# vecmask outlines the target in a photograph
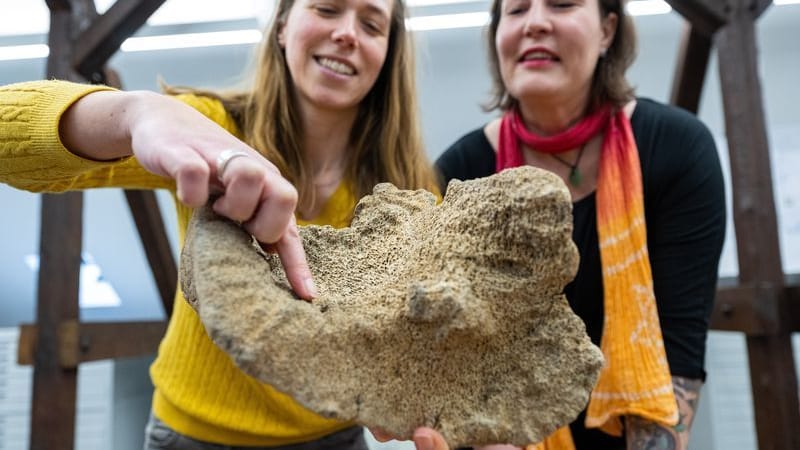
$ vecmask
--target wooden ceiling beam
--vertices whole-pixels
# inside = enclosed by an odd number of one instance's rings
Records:
[[[71,11],[72,7],[70,0],[45,0],[45,2],[48,7],[50,11]]]
[[[715,304],[711,317],[711,329],[717,330],[741,332],[748,336],[771,336],[800,331],[800,285],[795,281],[788,285],[778,286],[763,284],[735,285],[735,279],[722,279],[717,292]]]
[[[712,36],[715,32],[728,22],[728,18],[732,8],[729,2],[734,0],[666,0],[669,5],[674,9],[693,25],[698,31],[703,33],[708,36]]]
[[[76,368],[80,363],[106,359],[132,357],[155,353],[166,330],[167,323],[163,321],[88,323],[80,323],[76,320],[60,323],[57,332],[62,338],[57,353],[61,368],[68,369]],[[20,327],[17,355],[17,363],[21,365],[34,364],[40,326],[36,324],[25,324]],[[125,340],[119,337],[125,335]]]
[[[118,49],[125,40],[146,23],[147,19],[163,4],[165,0],[118,0],[102,15],[92,22],[90,26],[81,32],[80,37],[76,40],[72,64],[80,74],[89,80],[99,82],[103,80],[102,68]]]

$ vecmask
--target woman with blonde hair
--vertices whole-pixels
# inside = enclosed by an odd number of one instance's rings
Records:
[[[390,182],[403,189],[435,188],[435,181],[422,148],[416,110],[413,59],[402,0],[280,0],[274,22],[264,38],[252,88],[234,94],[220,94],[182,89],[163,95],[150,92],[123,92],[103,87],[56,81],[30,82],[0,87],[0,107],[4,112],[0,127],[0,182],[35,192],[57,192],[103,187],[166,189],[174,192],[181,246],[192,209],[208,202],[210,194],[218,195],[212,206],[217,213],[237,221],[261,242],[273,246],[280,256],[292,287],[301,298],[310,299],[316,294],[295,223],[347,226],[357,200],[379,182]],[[281,392],[242,373],[212,341],[178,289],[173,315],[150,372],[155,389],[145,445],[147,449],[221,448],[366,449],[361,427],[315,415]],[[414,438],[420,448],[442,448],[441,436],[428,429],[419,429]]]

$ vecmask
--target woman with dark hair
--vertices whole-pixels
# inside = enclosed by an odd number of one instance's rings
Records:
[[[443,180],[477,178],[526,163],[559,174],[573,195],[573,238],[582,256],[576,277],[564,290],[572,309],[584,320],[589,336],[602,350],[607,361],[585,411],[574,422],[533,447],[545,449],[686,449],[704,373],[705,344],[716,284],[718,263],[724,236],[725,212],[723,179],[714,142],[707,128],[690,113],[636,96],[624,76],[635,55],[635,35],[621,0],[494,0],[488,35],[491,71],[494,79],[494,96],[487,108],[500,110],[503,116],[460,138],[435,163]]]
[[[316,293],[294,223],[348,226],[356,202],[379,182],[390,182],[403,189],[436,189],[434,176],[421,144],[415,100],[413,56],[405,26],[405,7],[401,0],[280,0],[274,22],[265,35],[252,87],[242,92],[220,94],[173,88],[168,96],[147,92],[122,92],[103,87],[55,81],[39,81],[0,87],[0,182],[35,192],[56,192],[113,186],[144,189],[168,189],[175,194],[181,246],[192,209],[206,203],[210,193],[219,195],[212,206],[217,213],[237,221],[262,243],[272,245],[281,257],[292,286],[300,298],[311,299]],[[146,432],[145,449],[275,448],[308,449],[367,449],[360,426],[322,417],[304,408],[290,397],[244,374],[209,338],[197,316],[178,289],[171,321],[150,373],[155,388],[151,419]],[[442,437],[427,428],[414,433],[419,448],[442,448]]]

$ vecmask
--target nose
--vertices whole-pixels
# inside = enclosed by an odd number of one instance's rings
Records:
[[[332,35],[333,40],[340,45],[349,46],[355,46],[357,42],[357,18],[355,13],[350,12],[341,16],[334,29]]]
[[[551,29],[552,25],[549,18],[547,9],[544,1],[534,1],[527,12],[524,30],[524,34],[527,36],[534,36],[549,32]]]

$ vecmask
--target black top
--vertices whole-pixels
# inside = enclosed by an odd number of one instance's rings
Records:
[[[704,360],[707,331],[715,293],[719,258],[724,238],[726,216],[723,178],[714,141],[709,131],[696,117],[685,111],[647,99],[638,99],[631,123],[642,168],[649,257],[652,269],[655,294],[668,362],[673,375],[704,380]],[[564,290],[571,307],[584,321],[592,341],[599,346],[604,317],[601,267],[597,231],[595,193],[573,204],[573,237],[581,257],[577,276]],[[452,179],[466,180],[495,174],[495,152],[481,127],[462,137],[440,156],[436,164],[444,185]],[[583,427],[584,413],[571,425],[577,449],[625,449],[624,439],[614,438],[596,430],[588,430]]]

